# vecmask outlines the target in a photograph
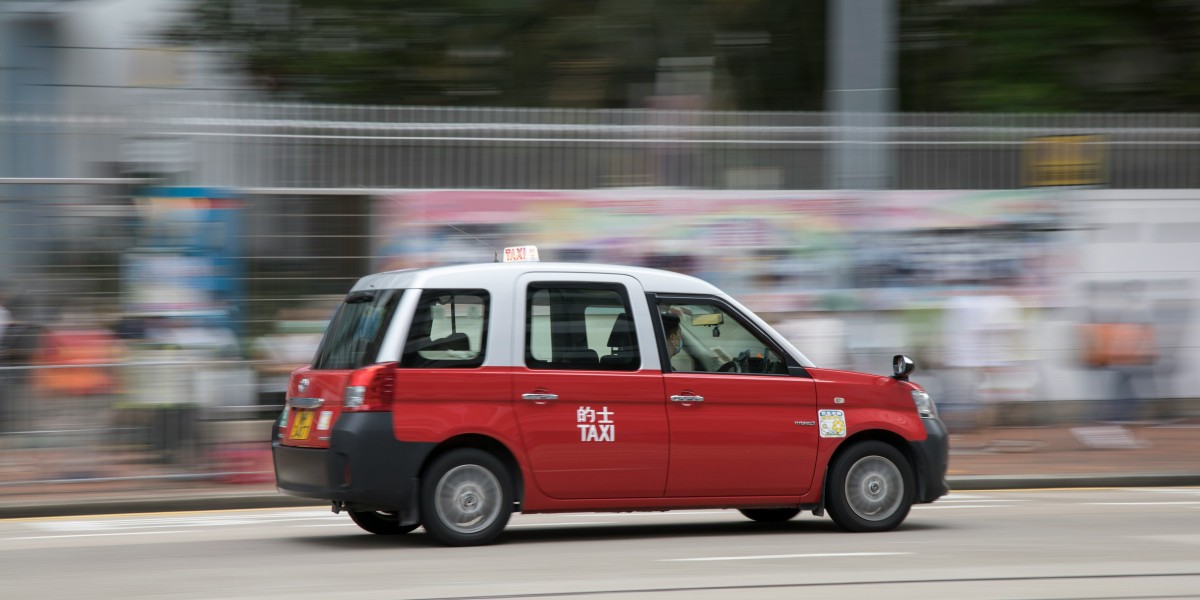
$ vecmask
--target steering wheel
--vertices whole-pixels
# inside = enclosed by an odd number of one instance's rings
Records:
[[[719,367],[718,372],[730,372],[741,373],[747,371],[748,360],[750,356],[750,351],[747,349],[741,352],[732,360]]]

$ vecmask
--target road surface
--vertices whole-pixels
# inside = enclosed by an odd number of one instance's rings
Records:
[[[746,521],[737,511],[697,511],[639,514],[516,515],[498,545],[474,548],[448,548],[433,546],[421,530],[397,538],[362,533],[346,516],[309,508],[0,520],[0,598],[336,599],[562,598],[667,600],[740,598],[1033,599],[1200,598],[1200,487],[999,491],[955,493],[934,504],[916,507],[901,529],[887,534],[845,534],[828,519],[804,515],[779,526]]]

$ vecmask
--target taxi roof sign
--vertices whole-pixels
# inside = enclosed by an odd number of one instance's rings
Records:
[[[504,248],[504,257],[503,262],[539,262],[539,256],[537,247],[532,245],[509,247]]]

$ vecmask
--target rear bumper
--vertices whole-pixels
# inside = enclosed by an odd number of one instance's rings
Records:
[[[949,488],[946,477],[948,468],[949,440],[947,431],[940,419],[922,419],[927,433],[927,440],[912,443],[918,471],[917,503],[930,503],[949,492]]]
[[[345,503],[350,510],[386,510],[416,515],[420,467],[434,447],[433,443],[403,442],[396,440],[392,432],[392,416],[389,412],[342,414],[333,428],[330,449],[301,448],[282,445],[277,438],[272,443],[274,465],[277,487],[280,492],[299,497]]]

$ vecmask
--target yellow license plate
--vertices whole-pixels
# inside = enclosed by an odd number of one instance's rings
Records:
[[[290,439],[308,439],[312,425],[314,413],[310,411],[301,411],[295,413],[290,434]]]

